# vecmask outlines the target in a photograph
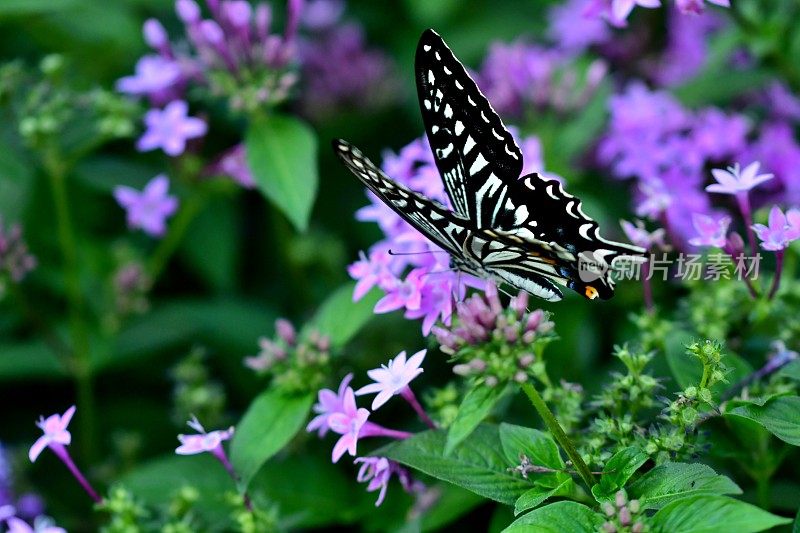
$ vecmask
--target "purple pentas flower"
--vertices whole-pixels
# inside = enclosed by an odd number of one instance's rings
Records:
[[[318,392],[318,402],[313,406],[313,410],[317,415],[309,423],[306,427],[307,432],[318,431],[318,436],[322,437],[329,431],[330,427],[328,420],[331,414],[343,411],[345,393],[349,388],[349,384],[353,377],[352,373],[345,375],[336,393],[329,389],[323,389]]]
[[[67,428],[76,410],[73,404],[63,415],[53,414],[47,418],[41,417],[36,425],[43,431],[43,435],[36,440],[29,450],[29,458],[31,462],[35,462],[46,447],[62,461],[91,498],[97,503],[102,500],[75,464],[66,448],[71,442],[71,434]]]
[[[153,104],[160,105],[170,101],[176,96],[176,89],[182,78],[182,72],[180,64],[174,60],[160,55],[145,55],[137,63],[134,75],[121,78],[116,85],[118,91],[133,95],[149,97]]]
[[[793,125],[785,121],[770,121],[761,125],[758,138],[738,155],[738,161],[759,161],[763,164],[764,168],[775,175],[775,180],[770,182],[766,187],[772,192],[780,192],[780,200],[790,204],[800,204],[800,144],[796,142]]]
[[[181,455],[193,455],[207,452],[217,456],[224,452],[222,448],[222,442],[232,439],[235,428],[231,427],[226,430],[218,430],[207,432],[194,415],[186,424],[199,433],[188,435],[184,434],[179,434],[178,439],[182,445],[176,448],[175,453]]]
[[[46,419],[42,416],[36,424],[43,432],[44,434],[36,440],[29,451],[29,458],[31,462],[35,462],[43,450],[48,447],[54,450],[60,450],[71,443],[71,434],[67,428],[75,412],[76,408],[73,404],[63,415],[53,414]]]
[[[255,182],[251,171],[246,159],[246,149],[244,144],[239,144],[224,152],[218,159],[218,160],[207,168],[206,174],[222,174],[227,176],[240,185],[245,188],[250,189],[255,187]]]
[[[684,14],[692,14],[697,15],[703,13],[705,7],[704,4],[704,0],[675,0],[676,5],[679,11]],[[705,0],[708,3],[723,7],[730,7],[730,0]]]
[[[607,25],[601,19],[590,16],[583,11],[590,0],[568,0],[564,3],[555,5],[548,10],[548,35],[556,44],[559,49],[571,54],[576,54],[581,52],[593,45],[605,42],[611,37],[611,32]]]
[[[611,25],[619,27],[624,27],[631,12],[637,6],[648,8],[656,8],[661,5],[660,0],[589,0],[583,8],[583,14],[587,16],[600,17],[605,18]]]
[[[302,66],[303,87],[300,96],[301,105],[305,114],[320,119],[343,109],[377,109],[393,101],[399,92],[399,84],[394,75],[391,60],[382,52],[367,46],[362,28],[354,23],[321,28],[300,42],[299,53]]]
[[[353,301],[359,300],[371,290],[374,286],[384,286],[395,277],[390,270],[392,260],[392,256],[386,251],[376,247],[370,253],[368,258],[362,251],[359,255],[360,259],[348,267],[348,273],[354,279],[358,280],[353,293]]]
[[[727,240],[727,232],[731,222],[731,217],[725,216],[716,218],[699,213],[694,213],[692,217],[693,224],[698,234],[689,240],[689,244],[698,247],[710,246],[719,248],[723,248],[726,244]]]
[[[144,118],[147,130],[137,143],[137,149],[141,151],[147,151],[160,148],[167,154],[174,157],[183,153],[186,147],[187,140],[204,136],[207,130],[206,122],[198,118],[188,116],[188,104],[180,99],[170,102],[163,110],[152,109],[147,112]]]
[[[646,229],[643,220],[637,220],[633,223],[623,220],[619,222],[625,234],[632,243],[647,250],[657,249],[666,250],[668,246],[665,241],[666,233],[663,228],[659,228],[651,232]]]
[[[372,492],[379,490],[379,494],[375,504],[376,507],[380,506],[384,500],[388,488],[388,484],[393,472],[392,465],[388,459],[384,457],[360,457],[355,459],[354,463],[361,463],[357,476],[357,481],[360,483],[368,482],[367,491]]]
[[[761,247],[766,250],[773,251],[782,251],[792,242],[800,237],[800,210],[795,209],[789,211],[790,216],[788,218],[778,206],[773,206],[770,211],[767,225],[757,224],[752,226],[761,242]]]
[[[741,169],[738,163],[726,170],[718,169],[712,169],[712,175],[718,183],[707,185],[706,191],[715,193],[737,195],[748,192],[757,186],[773,178],[773,174],[767,173],[763,174],[759,174],[760,163],[756,161]]]
[[[370,370],[367,373],[374,382],[359,389],[354,393],[357,395],[377,393],[371,407],[374,412],[393,396],[401,393],[413,379],[423,372],[421,365],[427,350],[421,350],[406,360],[406,352],[402,351],[394,358],[389,360],[388,364],[383,365],[379,368]]]
[[[356,455],[357,444],[359,437],[359,433],[366,422],[370,414],[369,410],[362,408],[356,406],[354,393],[352,388],[347,387],[344,392],[343,402],[340,410],[329,415],[327,423],[331,430],[341,435],[334,447],[332,453],[332,460],[335,464],[347,451],[352,457]]]
[[[67,533],[66,529],[56,526],[52,519],[45,517],[37,517],[34,521],[34,525],[32,526],[18,517],[11,517],[7,519],[8,529],[6,533]]]
[[[168,178],[163,174],[155,177],[149,182],[141,192],[126,186],[119,186],[114,189],[114,196],[117,201],[127,212],[127,220],[129,228],[139,228],[149,235],[157,237],[162,236],[166,230],[166,220],[177,210],[178,204],[177,198],[168,194],[169,182]]]
[[[782,120],[788,120],[800,122],[800,98],[796,95],[783,83],[779,81],[774,81],[765,89],[763,97],[766,110],[775,118]]]
[[[653,66],[653,77],[660,84],[671,86],[677,85],[691,78],[700,72],[706,63],[708,56],[708,47],[709,36],[721,27],[721,20],[712,13],[708,13],[695,17],[687,17],[682,15],[675,9],[670,9],[668,13],[667,30],[667,43],[662,55]]]

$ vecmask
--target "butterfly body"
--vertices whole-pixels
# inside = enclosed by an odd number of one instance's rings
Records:
[[[635,246],[605,240],[599,235],[597,223],[582,211],[580,200],[565,192],[559,181],[544,178],[536,173],[521,176],[523,165],[522,155],[513,138],[475,83],[438,34],[429,29],[421,36],[416,55],[416,75],[420,107],[433,154],[452,208],[447,207],[393,180],[349,143],[339,140],[333,141],[334,150],[349,169],[375,194],[405,220],[450,255],[453,267],[479,277],[508,284],[550,301],[561,300],[560,286],[565,286],[591,299],[612,297],[614,284],[609,269],[618,258],[639,256],[645,251]]]

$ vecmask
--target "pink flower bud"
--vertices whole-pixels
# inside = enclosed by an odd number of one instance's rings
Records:
[[[166,31],[162,25],[158,20],[152,18],[145,21],[143,28],[143,33],[145,41],[150,47],[158,51],[165,49],[169,43]]]
[[[194,0],[177,0],[175,6],[178,17],[186,24],[194,24],[200,21],[201,15],[200,8]]]
[[[278,318],[275,323],[275,328],[278,336],[285,341],[288,345],[294,345],[296,341],[296,333],[295,329],[291,323],[287,320],[283,318]]]

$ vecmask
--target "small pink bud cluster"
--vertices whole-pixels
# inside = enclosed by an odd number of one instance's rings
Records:
[[[442,351],[461,361],[452,368],[455,374],[479,379],[490,388],[511,381],[522,383],[543,371],[543,363],[537,355],[539,349],[552,338],[554,324],[541,309],[527,311],[528,295],[524,291],[512,299],[506,309],[502,306],[495,285],[488,285],[484,295],[476,294],[465,301],[457,304],[456,320],[450,328],[439,326],[432,328]]]
[[[314,330],[305,335],[299,335],[294,327],[288,320],[281,318],[275,321],[276,338],[272,339],[262,337],[259,341],[260,350],[258,355],[245,358],[245,365],[261,374],[271,374],[275,385],[291,392],[316,390],[325,380],[330,359],[330,339]]]
[[[648,529],[643,520],[638,516],[641,510],[640,502],[635,499],[629,501],[624,491],[620,491],[615,494],[614,503],[606,502],[602,505],[602,510],[606,517],[606,521],[602,524],[602,530],[606,533],[645,533]]]

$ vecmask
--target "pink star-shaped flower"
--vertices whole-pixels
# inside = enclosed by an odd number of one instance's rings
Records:
[[[656,247],[665,251],[668,247],[665,241],[666,234],[664,229],[660,228],[651,232],[647,231],[642,220],[635,220],[635,225],[629,221],[621,220],[620,223],[625,234],[632,243],[647,250]]]
[[[152,178],[141,192],[126,186],[119,186],[114,189],[114,196],[118,203],[126,210],[128,227],[139,228],[149,235],[158,237],[163,235],[166,230],[166,219],[177,211],[178,201],[176,197],[168,195],[169,179],[162,174]]]
[[[309,422],[306,428],[308,432],[318,430],[318,436],[322,437],[327,433],[330,428],[328,421],[332,414],[344,411],[344,400],[346,391],[349,389],[349,384],[353,377],[352,373],[345,375],[336,394],[331,389],[323,389],[318,392],[318,403],[313,406],[313,411],[319,414]]]
[[[370,492],[380,490],[378,498],[375,504],[376,507],[380,506],[384,500],[388,486],[388,484],[393,472],[392,466],[388,459],[384,457],[360,457],[355,459],[354,463],[361,463],[356,479],[359,483],[368,482],[367,491]]]
[[[768,225],[756,224],[752,226],[761,242],[761,246],[766,250],[773,251],[779,251],[784,249],[793,241],[800,237],[800,212],[796,209],[788,211],[792,218],[788,218],[778,206],[773,206],[770,211],[768,221]]]
[[[718,183],[706,186],[706,191],[715,193],[735,195],[749,191],[760,184],[773,179],[773,174],[758,174],[760,163],[756,160],[742,170],[738,163],[726,170],[718,169],[712,169],[712,174]]]
[[[178,82],[181,77],[181,70],[178,63],[158,55],[145,55],[137,62],[134,75],[121,78],[117,82],[117,90],[124,93],[136,95],[152,95],[166,91]]]
[[[420,366],[426,354],[426,350],[421,350],[406,360],[406,352],[402,351],[393,359],[389,360],[388,365],[383,365],[379,368],[370,370],[367,373],[374,382],[359,389],[355,394],[360,395],[378,393],[374,399],[371,407],[373,411],[385,404],[392,396],[400,393],[416,377],[424,371]]]
[[[403,281],[398,278],[390,278],[383,287],[387,294],[377,302],[374,308],[374,313],[384,313],[396,310],[404,307],[409,310],[416,310],[420,308],[421,300],[422,296],[421,289],[424,283],[424,276],[427,271],[423,268],[418,268],[411,271]]]
[[[234,427],[224,430],[218,430],[206,432],[195,416],[187,423],[191,428],[197,430],[198,434],[187,435],[179,433],[178,438],[181,444],[176,450],[175,454],[184,455],[192,455],[206,452],[215,453],[220,449],[221,443],[228,440],[234,435]]]
[[[67,428],[75,412],[76,408],[73,404],[63,415],[54,414],[45,419],[42,416],[36,424],[45,434],[38,438],[29,450],[29,458],[31,462],[35,462],[43,450],[47,447],[62,447],[71,443],[71,435]]]
[[[704,246],[711,246],[721,248],[726,244],[727,231],[731,222],[731,218],[726,216],[716,219],[715,218],[704,214],[694,213],[692,216],[693,225],[699,236],[690,239],[689,244],[699,247]]]
[[[7,520],[8,529],[7,533],[67,533],[65,529],[54,525],[51,519],[44,519],[43,517],[39,517],[34,521],[34,528],[21,519],[16,517],[12,517]]]
[[[187,140],[205,135],[207,128],[206,122],[198,118],[188,116],[188,104],[180,99],[170,102],[163,110],[152,109],[147,112],[144,119],[147,130],[137,143],[137,149],[141,151],[147,151],[161,148],[167,154],[174,157],[184,152]]]
[[[346,451],[352,456],[356,455],[359,432],[366,422],[370,414],[369,410],[362,408],[357,408],[355,401],[355,397],[352,388],[345,389],[342,411],[331,414],[327,421],[330,429],[339,434],[342,435],[334,446],[332,454],[332,462],[337,462]]]

